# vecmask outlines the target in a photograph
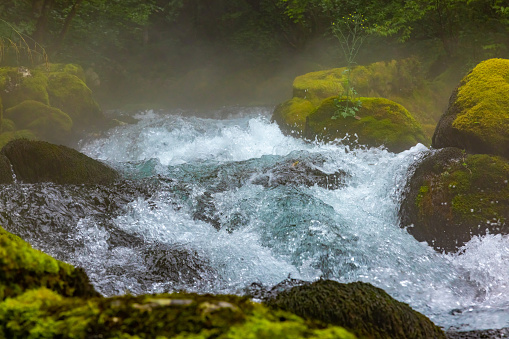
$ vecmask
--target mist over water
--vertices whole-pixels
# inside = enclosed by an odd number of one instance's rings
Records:
[[[421,144],[397,155],[382,149],[364,149],[335,144],[310,143],[283,135],[276,124],[270,123],[270,110],[262,108],[238,109],[238,114],[222,120],[191,117],[150,111],[137,114],[138,124],[116,127],[100,138],[85,143],[80,147],[83,153],[106,162],[133,180],[149,183],[150,194],[127,197],[119,213],[106,213],[96,210],[81,217],[79,213],[62,221],[74,220],[74,224],[64,226],[61,239],[40,241],[41,235],[27,230],[25,235],[34,245],[59,258],[85,268],[97,289],[105,295],[164,292],[178,289],[215,293],[243,293],[254,283],[270,287],[289,277],[311,281],[321,278],[332,279],[342,282],[365,281],[383,289],[394,297],[426,315],[439,326],[464,330],[508,327],[509,238],[495,234],[473,239],[457,254],[440,254],[424,243],[420,243],[397,225],[399,201],[411,166],[429,150]],[[22,195],[28,208],[12,206],[6,208],[23,220],[39,205],[50,206],[58,201],[90,200],[101,193],[76,192],[74,188],[56,188],[49,184],[41,188],[47,196],[42,203],[36,199],[33,185],[25,185]],[[323,172],[345,174],[332,186],[281,184],[277,169],[306,164]],[[39,219],[38,225],[55,225],[60,221]]]

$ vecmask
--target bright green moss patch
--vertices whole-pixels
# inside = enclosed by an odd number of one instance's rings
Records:
[[[459,130],[475,135],[484,142],[496,145],[498,144],[506,149],[509,148],[509,60],[505,59],[490,59],[479,64],[463,80],[464,84],[458,89],[457,103],[462,109],[453,122],[453,127]]]
[[[509,158],[509,59],[491,59],[480,63],[462,80],[458,88],[453,92],[449,108],[440,120],[433,137],[433,144],[434,148],[451,147],[457,147],[475,153],[494,154]]]
[[[63,296],[85,296],[96,295],[96,293],[89,283],[88,278],[83,271],[63,262],[54,259],[48,255],[36,250],[32,249],[30,245],[23,241],[19,238],[1,229],[0,234],[0,300],[9,297],[14,297],[23,294],[26,290],[43,287],[50,289]]]
[[[66,114],[60,110],[32,100],[27,100],[5,111],[5,117],[13,121],[18,129],[29,129],[40,139],[46,140],[51,142],[62,143],[68,138],[71,132],[72,124],[71,118]]]
[[[96,160],[90,158],[73,149],[64,146],[60,146],[41,141],[31,141],[22,139],[18,139],[9,143],[2,149],[2,153],[8,158],[18,179],[27,183],[45,182],[50,181],[59,184],[106,184],[114,182],[118,177],[116,171]]]
[[[233,339],[266,338],[324,338],[355,339],[354,335],[342,328],[323,325],[303,319],[290,313],[278,310],[271,310],[246,298],[226,295],[203,295],[180,293],[165,295],[132,297],[128,296],[109,298],[91,298],[87,300],[76,298],[65,298],[45,288],[28,291],[15,298],[5,300],[0,306],[0,336],[7,338],[28,338],[33,337],[62,338],[86,338],[99,336],[105,338],[229,338]]]
[[[289,311],[308,319],[316,319],[326,323],[344,327],[362,338],[399,338],[403,339],[414,338],[445,338],[445,334],[427,318],[423,315],[413,310],[407,305],[395,300],[382,290],[369,284],[360,282],[344,284],[329,280],[319,280],[312,284],[295,287],[288,291],[282,292],[274,299],[268,300],[267,305]]]
[[[28,73],[23,73],[16,68],[3,68],[0,72],[3,76],[1,80],[3,83],[3,90],[1,94],[3,99],[3,103],[4,109],[12,107],[26,100],[35,100],[45,104],[49,104],[48,92],[46,91],[48,79],[42,72],[35,70]]]
[[[51,63],[47,64],[44,64],[37,67],[37,69],[42,71],[46,73],[47,74],[57,72],[63,72],[76,76],[83,81],[85,81],[85,73],[83,69],[80,65],[74,64]]]
[[[291,131],[298,134],[303,135],[305,127],[306,119],[315,109],[315,107],[309,100],[296,97],[277,106],[273,115],[272,120],[277,122],[281,128],[287,131]]]
[[[359,98],[363,104],[357,114],[357,118],[352,117],[332,119],[337,108],[335,104],[335,98],[330,98],[323,101],[316,111],[309,115],[306,130],[306,136],[311,139],[315,137],[327,141],[344,138],[348,136],[353,137],[356,133],[359,144],[371,147],[386,146],[390,151],[399,152],[409,148],[419,143],[430,144],[419,125],[408,112],[405,108],[398,104],[389,100],[381,98]]]

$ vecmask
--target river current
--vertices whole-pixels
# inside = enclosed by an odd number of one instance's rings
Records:
[[[114,128],[101,136],[80,143],[80,151],[121,171],[130,182],[108,189],[60,186],[50,184],[28,185],[18,183],[5,188],[0,203],[3,211],[1,219],[6,228],[20,234],[37,248],[86,270],[98,291],[105,295],[152,293],[182,289],[199,292],[242,294],[253,285],[271,287],[288,278],[310,281],[323,278],[344,282],[365,281],[383,289],[398,300],[407,303],[445,329],[495,329],[509,326],[509,238],[497,234],[473,239],[456,254],[439,254],[425,243],[420,243],[398,225],[399,202],[412,166],[429,150],[421,144],[396,155],[379,147],[369,149],[333,143],[306,142],[300,139],[283,135],[276,124],[270,122],[271,109],[265,108],[231,108],[226,112],[215,112],[221,119],[203,118],[169,112],[146,111],[134,115],[138,123]],[[328,175],[325,184],[311,185],[302,181],[285,182],[278,170],[302,165]]]

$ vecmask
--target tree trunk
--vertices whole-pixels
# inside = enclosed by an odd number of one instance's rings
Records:
[[[50,13],[52,8],[54,4],[54,0],[44,0],[40,12],[40,14],[37,21],[36,26],[35,32],[33,34],[33,39],[39,43],[43,43],[47,35],[47,25]]]
[[[56,41],[54,45],[53,53],[57,53],[61,47],[62,44],[69,30],[70,26],[71,23],[74,17],[76,16],[79,5],[84,1],[82,0],[76,0],[73,5],[71,9],[64,22],[64,24]]]

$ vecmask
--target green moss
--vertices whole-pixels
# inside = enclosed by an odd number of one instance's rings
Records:
[[[8,132],[16,130],[16,128],[15,124],[12,120],[4,118],[3,118],[1,122],[1,132]]]
[[[497,154],[508,154],[509,144],[509,60],[505,59],[490,59],[479,64],[463,79],[462,84],[458,90],[456,103],[461,109],[452,124],[455,129],[474,136],[483,142],[491,145],[501,152]]]
[[[31,130],[36,135],[38,139],[59,143],[63,143],[70,136],[72,125],[72,120],[68,115],[58,109],[50,107],[42,103],[31,100],[27,100],[5,111],[5,117],[12,120],[18,128]]]
[[[57,72],[64,72],[76,76],[80,79],[85,82],[85,73],[83,69],[80,65],[76,64],[49,63],[48,64],[44,64],[37,66],[37,69],[46,73],[47,74]]]
[[[317,138],[327,141],[344,138],[348,135],[353,136],[357,134],[359,144],[371,147],[377,147],[383,145],[391,151],[398,152],[409,148],[419,143],[430,144],[419,125],[406,109],[400,105],[387,99],[379,98],[359,98],[363,104],[357,114],[358,120],[352,117],[333,119],[332,118],[337,108],[335,104],[335,98],[330,98],[323,101],[321,105],[308,118],[308,124],[306,127],[306,136],[309,138],[319,137]]]
[[[46,90],[48,81],[47,77],[42,72],[35,70],[31,71],[29,76],[24,76],[19,72],[17,68],[4,68],[2,73],[3,73],[4,88],[2,93],[4,110],[17,105],[26,100],[34,100],[45,104],[49,104],[49,99],[47,90]]]
[[[10,297],[14,297],[22,294],[27,290],[42,287],[50,289],[63,296],[91,296],[97,294],[91,286],[85,273],[80,269],[76,269],[72,266],[63,262],[54,259],[48,255],[36,250],[32,249],[30,245],[18,238],[1,229],[0,234],[0,300]]]
[[[357,66],[352,69],[350,79],[352,85],[361,97],[381,97],[389,99],[406,107],[420,124],[425,127],[424,131],[427,138],[432,136],[437,122],[447,106],[449,95],[454,85],[446,84],[441,80],[430,82],[426,77],[417,58],[408,58],[400,60],[394,60],[387,62],[378,62],[365,66]],[[308,73],[295,78],[293,85],[293,96],[310,101],[313,105],[318,106],[322,100],[333,96],[337,96],[344,90],[342,85],[346,80],[346,67]]]
[[[0,134],[0,148],[2,148],[11,141],[18,139],[22,139],[33,140],[37,139],[33,132],[29,130],[17,130],[15,131],[9,131],[1,133]]]
[[[180,293],[154,296],[128,296],[109,298],[92,298],[85,300],[78,298],[65,298],[45,288],[40,288],[0,303],[0,333],[6,338],[28,338],[49,337],[82,338],[100,336],[106,338],[233,338],[237,339],[256,338],[331,338],[355,339],[354,335],[339,327],[330,327],[304,320],[290,313],[279,310],[271,310],[246,298],[226,295],[217,296]]]
[[[118,174],[114,170],[100,162],[90,158],[82,154],[77,151],[64,146],[59,146],[41,141],[31,141],[22,139],[18,139],[9,143],[2,149],[2,153],[9,159],[18,180],[28,183],[44,182],[49,181],[61,184],[106,184],[111,183],[118,178]]]
[[[413,310],[407,305],[395,300],[382,290],[371,285],[360,282],[344,284],[328,280],[321,280],[312,284],[295,287],[288,291],[279,293],[277,297],[267,302],[269,306],[289,311],[308,319],[316,319],[326,323],[344,327],[360,337],[375,338],[445,338],[445,334],[427,318],[423,315]]]
[[[315,110],[315,106],[308,100],[297,97],[292,98],[294,99],[289,100],[284,103],[277,106],[273,115],[272,120],[277,122],[282,129],[286,131],[291,131],[301,135],[303,135],[307,117]]]
[[[67,114],[72,118],[75,128],[83,128],[96,125],[104,121],[105,119],[98,105],[93,99],[91,91],[81,79],[74,75],[64,72],[57,72],[49,74],[49,79],[48,90],[51,106],[58,108]]]
[[[507,208],[509,204],[509,163],[505,158],[487,155],[468,155],[463,153],[462,157],[456,161],[452,161],[445,167],[439,167],[432,173],[428,173],[422,187],[429,187],[429,189],[421,190],[417,195],[415,203],[418,208],[418,215],[419,223],[415,226],[425,229],[436,237],[440,237],[440,247],[450,251],[455,247],[446,242],[461,239],[459,246],[473,235],[483,234],[487,228],[492,234],[508,232],[504,226],[509,221],[509,212]],[[440,231],[445,228],[447,233]],[[434,234],[436,227],[438,234]]]

